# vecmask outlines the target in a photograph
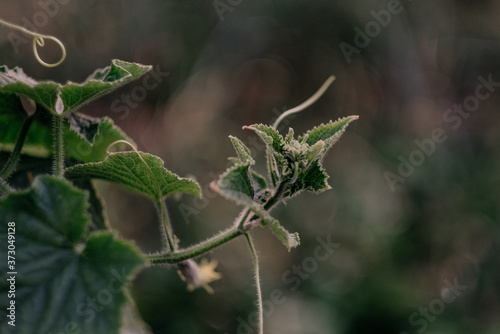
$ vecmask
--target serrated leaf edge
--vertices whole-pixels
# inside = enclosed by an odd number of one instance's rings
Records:
[[[103,161],[79,164],[69,167],[65,169],[65,174],[69,172],[77,171],[84,166],[88,166],[101,165],[105,163],[110,157],[119,155],[123,154],[127,154],[134,155],[139,154],[139,157],[150,171],[150,167],[143,159],[140,154],[141,154],[157,159],[161,162],[161,167],[168,173],[174,176],[180,181],[186,180],[193,183],[197,186],[198,191],[195,195],[199,197],[201,196],[201,189],[198,183],[194,180],[190,178],[181,177],[175,173],[169,170],[164,167],[164,161],[159,157],[152,154],[145,152],[141,152],[127,151],[125,152],[122,151],[118,152],[114,152],[110,153]],[[162,198],[176,191],[176,190],[164,195],[162,189],[155,189],[160,191]],[[144,189],[149,189],[146,187],[140,192],[144,194],[149,194],[149,191],[145,191]],[[151,176],[157,185],[157,180],[153,173]],[[152,199],[160,200],[156,197]],[[129,188],[133,188],[132,187],[125,185]],[[135,189],[138,191],[140,189]],[[142,181],[139,182],[142,183]]]

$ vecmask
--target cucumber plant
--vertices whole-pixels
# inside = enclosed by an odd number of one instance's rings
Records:
[[[210,282],[221,277],[215,270],[216,263],[203,260],[198,264],[194,259],[241,235],[246,240],[253,256],[259,313],[259,332],[263,333],[262,302],[257,254],[250,235],[253,228],[268,228],[288,250],[300,244],[298,233],[290,233],[270,212],[273,208],[304,191],[318,193],[330,189],[322,161],[328,151],[339,139],[347,127],[358,116],[350,116],[318,126],[297,137],[291,127],[284,137],[276,128],[282,119],[307,107],[319,98],[333,80],[329,78],[316,94],[301,105],[282,114],[273,125],[255,124],[243,127],[254,132],[266,144],[267,176],[261,175],[253,169],[255,162],[248,147],[236,137],[229,137],[237,155],[230,160],[234,163],[211,184],[212,189],[241,208],[242,212],[227,228],[209,239],[188,247],[181,247],[170,222],[165,200],[167,196],[178,193],[201,196],[200,186],[195,180],[178,176],[167,169],[159,157],[137,150],[132,140],[107,117],[93,118],[76,111],[87,103],[124,85],[148,72],[152,67],[115,59],[110,66],[97,70],[82,83],[38,81],[26,75],[21,68],[0,67],[0,245],[3,253],[12,249],[14,266],[3,257],[0,266],[2,276],[15,271],[15,297],[10,297],[11,284],[4,278],[0,282],[0,333],[119,333],[124,306],[130,298],[125,287],[136,272],[150,265],[174,264],[190,289],[204,287],[210,292]],[[143,254],[130,242],[117,237],[103,218],[103,206],[92,183],[95,178],[119,184],[148,198],[156,205],[163,238],[163,250],[153,254]],[[107,307],[90,311],[85,307],[94,297],[109,301]],[[34,47],[43,46],[43,37],[34,37]],[[10,226],[15,226],[15,234],[7,233]]]

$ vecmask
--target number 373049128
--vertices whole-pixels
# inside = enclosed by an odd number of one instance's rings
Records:
[[[10,271],[14,271],[15,269],[15,222],[9,222],[8,225],[8,235],[7,240],[8,244],[7,249],[8,247],[8,267]]]

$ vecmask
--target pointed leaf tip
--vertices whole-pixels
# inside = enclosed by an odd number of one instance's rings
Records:
[[[329,123],[319,125],[308,131],[303,135],[299,137],[299,141],[307,143],[309,145],[313,145],[320,140],[322,140],[325,142],[325,146],[323,154],[326,154],[329,148],[338,141],[345,131],[348,125],[353,121],[359,119],[359,116],[355,115],[341,118],[334,122],[333,121],[327,122]]]
[[[182,178],[166,169],[163,162],[160,158],[150,154],[142,152],[120,152],[116,153],[111,153],[103,162],[81,164],[70,167],[66,171],[65,176],[69,178],[96,178],[119,183],[131,189],[139,192],[149,197],[154,200],[158,200],[172,193],[185,193],[197,196],[201,196],[201,189],[197,182],[188,178]]]
[[[250,149],[239,139],[238,138],[233,136],[229,136],[229,137],[238,157],[239,158],[235,159],[242,163],[248,163],[246,162],[253,164],[254,162],[253,158],[252,158]]]
[[[64,115],[79,108],[83,105],[124,85],[129,82],[138,78],[150,70],[151,66],[117,60],[113,60],[110,66],[97,70],[92,74],[82,83],[78,83],[68,82],[64,84],[60,84],[52,81],[37,81],[27,76],[21,68],[10,69],[5,66],[0,66],[0,93],[11,93],[24,95],[30,98],[51,112],[60,115]]]

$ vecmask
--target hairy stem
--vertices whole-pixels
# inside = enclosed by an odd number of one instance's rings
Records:
[[[53,130],[54,148],[54,175],[62,178],[64,169],[64,154],[63,131],[63,116],[59,115],[53,115],[53,127],[52,132]]]
[[[246,222],[248,217],[251,212],[251,211],[248,207],[244,212],[238,224],[238,228],[241,229],[244,227],[244,223]]]
[[[164,232],[168,246],[171,252],[174,252],[176,248],[177,248],[175,243],[173,241],[172,237],[170,233],[170,223],[165,203],[165,199],[161,198],[156,204],[160,215],[160,217],[164,231]]]
[[[256,287],[257,292],[258,310],[259,334],[263,334],[263,310],[262,295],[260,281],[259,269],[258,256],[252,241],[248,233],[245,233],[245,236],[248,242],[249,247],[253,257]]]
[[[205,253],[243,234],[245,234],[236,225],[198,244],[185,249],[183,249],[172,252],[160,254],[151,254],[146,256],[152,264],[167,263],[177,263],[185,260],[190,259]]]
[[[11,174],[15,168],[19,160],[24,142],[27,136],[28,131],[33,121],[35,114],[28,116],[24,123],[22,127],[15,146],[13,151],[8,160],[0,172],[0,178],[4,179],[6,180]]]
[[[6,182],[1,178],[0,179],[0,196],[2,196],[6,194],[9,194],[12,190]]]
[[[281,182],[278,187],[275,193],[264,205],[264,209],[268,211],[269,210],[281,200],[289,185],[289,183],[287,182]]]
[[[169,253],[151,254],[146,256],[152,264],[165,263],[177,263],[185,260],[190,259],[205,253],[217,247],[222,245],[239,236],[245,234],[248,229],[244,229],[244,224],[251,213],[250,209],[246,209],[242,214],[238,222],[231,227],[204,241],[185,249],[177,250],[177,247]]]
[[[167,263],[177,263],[203,254],[239,236],[247,233],[251,229],[258,225],[247,223],[260,218],[256,215],[251,215],[251,209],[246,209],[237,223],[233,226],[221,232],[213,237],[198,244],[187,248],[179,250],[175,249],[168,252],[157,254],[151,254],[146,256],[152,264]],[[282,199],[284,194],[288,188],[289,184],[288,182],[283,182],[278,187],[274,195],[263,207],[268,211]],[[166,229],[167,236],[169,235]]]

